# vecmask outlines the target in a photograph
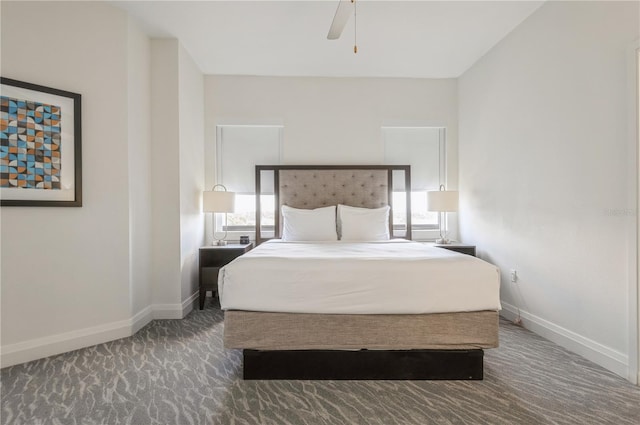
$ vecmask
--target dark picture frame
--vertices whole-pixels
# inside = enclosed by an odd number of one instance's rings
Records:
[[[2,138],[0,148],[0,206],[73,207],[82,207],[82,165],[81,98],[80,94],[3,77],[0,77],[0,95],[3,104],[0,119],[0,131]],[[16,116],[16,101],[21,101],[30,118],[35,112],[41,123],[35,124],[18,111]],[[18,137],[22,134],[30,134],[29,143],[25,137]],[[37,132],[47,133],[44,144],[42,136]],[[43,117],[43,110],[48,114]]]

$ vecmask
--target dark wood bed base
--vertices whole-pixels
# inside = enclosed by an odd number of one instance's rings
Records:
[[[483,350],[396,350],[392,351],[376,350],[343,351],[337,350],[314,350],[268,351],[252,350],[244,349],[243,354],[243,379],[248,380],[483,380]]]
[[[261,231],[261,208],[260,195],[262,192],[262,171],[273,171],[274,175],[274,187],[275,205],[276,209],[274,219],[274,235],[279,238],[280,230],[280,217],[279,210],[280,202],[279,189],[280,185],[279,176],[279,170],[388,170],[388,176],[387,186],[388,192],[388,200],[391,210],[389,217],[390,234],[393,235],[393,171],[404,171],[404,186],[407,193],[411,194],[411,178],[409,165],[338,165],[334,166],[330,165],[255,165],[255,172],[256,214],[256,229],[255,240],[257,245],[269,238],[262,238]],[[411,239],[411,196],[406,196],[406,239]]]

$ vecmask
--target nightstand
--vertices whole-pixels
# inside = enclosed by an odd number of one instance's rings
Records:
[[[433,246],[446,249],[464,254],[470,255],[476,257],[476,245],[470,245],[459,243],[451,243],[449,244],[434,244]]]
[[[235,244],[229,244],[225,246],[221,246],[213,245],[199,248],[199,306],[201,311],[203,309],[207,291],[212,291],[214,297],[216,296],[217,290],[218,274],[220,269],[231,261],[249,251],[254,247],[254,242],[245,245]]]

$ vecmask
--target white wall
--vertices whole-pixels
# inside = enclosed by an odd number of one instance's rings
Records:
[[[181,302],[187,301],[198,289],[198,250],[204,243],[204,216],[201,205],[202,193],[204,189],[204,78],[202,73],[181,45],[178,52],[179,62],[179,117],[180,133],[179,156],[180,184],[180,216],[181,287]]]
[[[151,220],[152,216],[151,203],[151,145],[150,86],[150,40],[131,19],[129,19],[128,32],[128,105],[129,159],[129,215],[131,308],[132,315],[143,312],[151,303],[152,288],[151,283]]]
[[[151,114],[152,118],[151,173],[152,177],[153,241],[152,253],[153,259],[152,277],[153,283],[153,305],[173,305],[180,299],[181,289],[177,282],[181,282],[180,265],[180,193],[179,146],[180,130],[179,125],[178,80],[179,76],[178,43],[176,39],[152,39],[151,44]]]
[[[192,309],[197,282],[195,253],[205,237],[199,199],[204,186],[203,153],[203,76],[175,39],[152,42],[122,10],[97,2],[2,2],[2,76],[76,92],[82,94],[83,207],[75,208],[3,207],[0,250],[1,276],[2,367],[131,335],[153,318],[181,318]],[[42,48],[44,40],[55,40],[55,48]]]
[[[634,96],[635,113],[634,117],[636,121],[634,126],[636,141],[637,157],[636,157],[638,168],[636,169],[637,187],[637,197],[635,206],[636,220],[636,231],[637,235],[636,242],[636,251],[637,256],[636,265],[636,277],[637,281],[636,294],[637,298],[636,309],[636,316],[637,323],[636,325],[637,339],[638,344],[636,354],[637,359],[636,363],[637,371],[637,378],[636,383],[640,385],[640,40],[637,40],[635,48],[635,61],[636,66],[635,71],[636,84]]]
[[[524,325],[627,377],[629,343],[628,290],[630,267],[631,216],[622,212],[636,209],[629,192],[636,183],[631,179],[636,147],[628,132],[626,107],[628,96],[627,61],[629,44],[639,37],[638,2],[548,2],[530,17],[459,79],[461,231],[463,240],[477,244],[481,256],[502,268],[502,296],[507,315],[517,303],[524,312]],[[517,269],[520,279],[517,287],[508,282],[507,275],[511,268]]]
[[[176,39],[154,39],[151,43],[151,59],[152,79],[151,110],[153,126],[151,156],[153,220],[153,286],[154,318],[181,318],[191,310],[198,288],[197,258],[198,248],[204,244],[204,215],[201,210],[201,199],[204,186],[204,114],[203,75],[188,54]]]
[[[124,12],[105,5],[93,3],[29,3],[2,2],[2,76],[80,93],[82,97],[83,208],[3,207],[1,236],[2,252],[2,341],[3,363],[13,353],[47,341],[57,341],[63,334],[85,328],[92,328],[94,332],[116,337],[127,333],[117,326],[103,327],[130,318],[129,243],[128,145],[127,46],[128,22]]]
[[[453,79],[334,78],[285,77],[205,76],[206,116],[205,120],[206,136],[205,166],[207,187],[212,187],[215,182],[215,126],[221,124],[284,124],[283,162],[289,164],[383,164],[382,126],[430,126],[447,128],[448,188],[457,188],[457,149],[458,140],[457,99],[457,81]],[[212,234],[208,223],[207,238]],[[455,236],[456,230],[453,225],[451,234]],[[452,214],[451,223],[455,224],[456,220]]]

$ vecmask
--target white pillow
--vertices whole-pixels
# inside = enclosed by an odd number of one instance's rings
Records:
[[[298,209],[282,205],[282,214],[284,219],[282,241],[337,241],[336,222],[336,206],[332,206],[313,209]]]
[[[338,205],[338,231],[341,240],[350,241],[377,241],[390,239],[389,228],[389,214],[390,208],[388,205],[383,207],[374,209],[353,207],[342,205]]]

